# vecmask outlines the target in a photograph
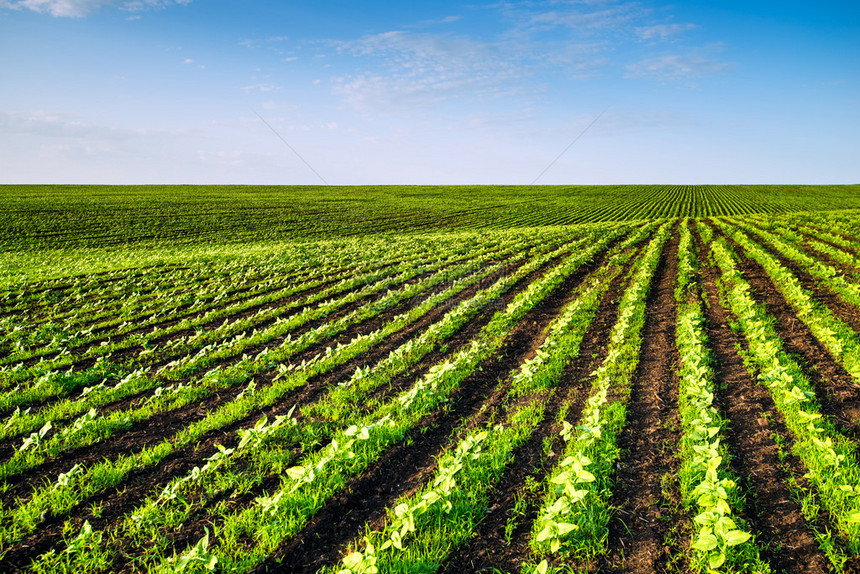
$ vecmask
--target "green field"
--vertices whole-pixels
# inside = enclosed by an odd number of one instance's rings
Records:
[[[60,247],[102,247],[142,242],[184,245],[246,241],[316,239],[373,234],[497,229],[675,217],[696,217],[860,208],[860,185],[846,186],[450,186],[332,187],[143,186],[0,186],[4,217],[0,218],[0,245],[5,252]]]
[[[67,572],[633,572],[858,572],[860,557],[860,185],[848,186],[627,186],[449,187],[3,186],[0,195],[0,571]]]

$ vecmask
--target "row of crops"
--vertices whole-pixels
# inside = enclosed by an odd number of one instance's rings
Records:
[[[851,212],[757,214],[726,192],[727,217],[649,220],[474,232],[397,235],[290,244],[256,252],[193,259],[179,247],[172,259],[96,273],[70,273],[49,279],[7,282],[0,296],[0,571],[79,572],[530,572],[854,572],[860,563],[860,229]],[[700,189],[678,187],[659,190],[691,210]]]
[[[361,236],[371,234],[500,229],[658,218],[723,216],[808,210],[860,208],[857,186],[658,186],[379,186],[375,187],[155,186],[6,186],[0,186],[0,202],[5,207],[0,217],[0,252],[62,248],[116,248],[134,243],[150,246],[272,241]]]

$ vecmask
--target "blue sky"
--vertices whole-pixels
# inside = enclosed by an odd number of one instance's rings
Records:
[[[859,183],[860,173],[860,2],[761,1],[677,2],[609,0],[441,1],[429,3],[323,0],[317,2],[206,0],[0,0],[0,183],[137,183],[358,184],[529,184],[539,176],[542,184],[641,183]],[[551,166],[551,162],[579,135],[578,141]]]

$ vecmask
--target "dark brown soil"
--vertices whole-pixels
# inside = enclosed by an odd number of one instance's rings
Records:
[[[821,224],[811,223],[807,223],[803,226],[806,228],[801,230],[816,237],[819,241],[823,241],[856,256],[860,254],[860,249],[845,246],[830,242],[818,236],[818,233],[825,232],[852,243],[856,246],[860,245],[859,239],[846,234],[838,230],[830,229],[824,229]]]
[[[648,296],[640,357],[630,388],[627,425],[617,439],[623,453],[617,464],[611,504],[616,512],[609,526],[606,555],[585,563],[567,563],[580,571],[611,573],[686,573],[691,516],[681,508],[676,476],[679,464],[675,454],[680,436],[674,289],[677,272],[677,230],[666,244]],[[534,353],[544,339],[546,328],[584,280],[606,262],[606,250],[574,273],[516,326],[498,353],[481,364],[438,411],[426,417],[359,476],[352,479],[305,526],[262,564],[257,572],[315,572],[319,567],[336,564],[367,528],[378,529],[385,523],[387,510],[431,479],[439,456],[454,446],[467,430],[505,414],[509,374]],[[758,384],[743,364],[744,338],[732,331],[732,313],[721,304],[718,288],[719,269],[707,262],[707,251],[696,234],[705,291],[707,330],[715,362],[716,404],[729,422],[725,441],[747,502],[742,512],[774,572],[816,574],[833,571],[788,484],[791,477],[806,487],[803,466],[791,453],[792,439],[764,386]],[[560,386],[548,393],[545,417],[525,444],[513,452],[499,482],[487,493],[487,513],[469,542],[446,558],[441,573],[517,571],[533,558],[528,539],[542,499],[542,486],[561,452],[557,420],[561,409],[569,407],[566,420],[576,424],[589,391],[592,371],[605,356],[609,333],[617,315],[617,302],[629,278],[622,272],[612,281],[593,322],[586,329],[579,355],[566,368]],[[513,272],[522,262],[511,257],[506,268],[467,289],[356,357],[315,376],[271,405],[202,437],[200,441],[177,450],[155,466],[133,471],[117,487],[103,490],[62,516],[45,515],[37,531],[5,546],[0,555],[0,573],[23,570],[35,556],[51,548],[62,550],[64,524],[69,516],[72,531],[88,520],[95,530],[116,528],[132,509],[172,479],[201,464],[217,444],[235,445],[236,431],[265,415],[270,417],[313,404],[360,367],[373,366],[401,344],[417,336],[452,307],[503,274]],[[759,300],[774,318],[777,332],[815,386],[822,409],[849,438],[860,439],[860,389],[799,320],[764,270],[734,245],[741,258],[740,267]],[[192,405],[153,417],[95,445],[63,453],[31,472],[0,497],[7,508],[15,505],[37,485],[78,463],[89,464],[156,444],[226,403],[245,387],[245,383],[213,394]],[[475,336],[498,307],[484,309],[416,364],[370,395],[368,400],[387,401]],[[312,357],[326,348],[376,329],[447,285],[432,289],[293,356],[293,362]],[[231,494],[229,490],[212,499],[202,496],[191,516],[176,532],[166,534],[173,550],[181,550],[211,524],[210,507]],[[789,261],[779,257],[809,291],[858,331],[860,311],[846,304]],[[228,500],[229,509],[241,510],[279,487],[281,476],[265,476],[253,491]],[[556,262],[557,258],[518,282],[500,300],[501,307]],[[139,549],[129,548],[111,565],[112,571],[132,571]],[[106,406],[105,412],[131,406],[147,393]],[[834,530],[825,511],[812,521],[816,528]],[[256,375],[258,389],[271,383],[275,372]],[[297,409],[293,414],[308,423],[325,425],[339,422],[310,420]],[[20,438],[0,444],[3,455],[20,443]],[[159,319],[163,325],[178,323],[176,316]],[[323,320],[347,314],[343,308]]]
[[[826,287],[820,285],[819,280],[805,271],[794,261],[784,256],[766,241],[759,238],[753,234],[749,234],[764,250],[779,261],[781,265],[791,271],[799,281],[803,288],[812,293],[815,299],[823,303],[835,316],[848,325],[856,332],[860,332],[860,309],[853,304],[845,301],[837,294]],[[742,247],[738,252],[744,254]]]
[[[811,230],[803,229],[797,229],[805,238],[801,244],[801,248],[812,256],[831,266],[838,269],[851,276],[854,282],[860,274],[860,268],[837,261],[827,253],[820,250],[812,245],[810,240],[814,239],[819,242],[828,245],[833,248],[856,256],[844,247],[825,240],[824,238],[815,236]]]
[[[350,376],[358,366],[364,367],[387,356],[390,352],[413,336],[422,332],[433,322],[441,318],[444,313],[461,301],[471,298],[478,290],[487,287],[503,275],[513,273],[525,261],[517,261],[482,279],[459,294],[448,304],[438,307],[408,327],[394,334],[378,347],[371,349],[332,371],[310,378],[307,385],[293,397],[281,400],[273,406],[251,415],[231,426],[236,428],[250,423],[259,416],[265,415],[271,417],[285,414],[295,405],[309,405],[328,389]],[[456,353],[460,346],[470,340],[487,323],[498,308],[504,308],[514,297],[528,286],[534,278],[542,274],[560,258],[555,258],[519,280],[496,302],[455,332],[447,341],[445,350],[436,348],[405,374],[395,378],[397,381],[414,382],[435,364]],[[209,517],[202,512],[187,521],[180,532],[171,537],[172,546],[176,549],[191,541],[191,537],[198,536],[201,529],[209,524]],[[233,502],[237,508],[250,503],[255,497],[270,495],[270,491],[280,483],[280,477],[267,477],[258,488]],[[402,385],[398,382],[389,386],[385,396],[393,395]],[[302,419],[301,411],[292,414],[295,418]],[[124,566],[116,564],[117,569]]]
[[[234,321],[250,317],[264,307],[273,308],[283,306],[298,300],[308,298],[332,285],[335,279],[320,285],[289,294],[275,300],[264,302],[191,328],[168,333],[148,341],[148,345],[161,345],[212,327],[221,325],[225,320]],[[156,328],[166,328],[176,324],[184,319],[201,315],[201,310],[185,315],[181,311],[189,305],[185,304],[171,310],[170,316],[161,321],[156,321],[122,334],[123,338],[144,331],[150,331]],[[136,357],[145,349],[140,346],[132,346],[116,350],[111,355],[111,363],[118,363],[130,357]],[[185,349],[159,354],[159,362],[147,365],[152,370],[186,353],[195,351],[197,346],[189,350]],[[290,289],[290,285],[282,285],[271,289],[265,289],[247,297],[238,297],[233,300],[223,301],[222,305],[232,304],[280,290]],[[94,365],[98,357],[80,358],[71,365],[76,369],[87,369]],[[110,339],[113,335],[109,335],[69,349],[73,352],[85,350]],[[29,366],[41,360],[56,357],[54,351],[25,359],[24,364]],[[274,323],[275,319],[266,319],[248,327],[247,331],[264,329]],[[285,320],[317,302],[306,305],[299,305],[280,317]],[[337,311],[344,315],[363,303],[357,302]],[[341,289],[332,295],[343,296],[360,288]],[[395,264],[387,264],[374,267],[376,270],[390,267]],[[428,275],[428,272],[405,283],[408,284]],[[153,320],[158,315],[138,320],[145,322]],[[112,328],[107,326],[105,329],[95,329],[96,333]],[[376,294],[373,298],[380,298],[382,294]],[[250,287],[238,290],[249,291]]]
[[[324,274],[305,271],[296,273],[288,273],[273,286],[261,288],[253,283],[229,290],[229,297],[218,302],[217,306],[235,305],[244,301],[292,288],[297,284],[311,280],[325,279]],[[159,320],[164,314],[164,310],[134,319],[139,326],[120,334],[124,338],[136,334],[170,327],[186,319],[194,319],[212,310],[213,306],[209,305],[189,313],[183,312],[191,303],[184,303],[167,310],[169,314],[164,318]],[[233,315],[223,317],[217,320],[216,324],[220,324],[223,320],[249,316],[263,307],[268,306],[272,307],[282,305],[300,296],[306,297],[330,286],[336,281],[332,279],[310,289],[305,289],[283,297],[242,310]],[[109,332],[116,325],[107,325],[93,329],[94,334],[107,333],[106,335],[89,341],[84,344],[69,348],[72,353],[90,348],[118,336]],[[24,364],[33,364],[43,358],[48,359],[57,355],[55,351],[46,351],[26,360]],[[382,269],[397,263],[374,266],[370,270]],[[196,329],[207,329],[211,324],[195,325]],[[193,331],[182,331],[183,336],[189,334]],[[136,300],[136,304],[152,298]],[[79,323],[80,328],[86,327],[87,323]],[[98,321],[102,323],[109,318],[103,318]],[[346,270],[343,274],[348,275],[351,270]],[[178,295],[188,290],[179,290]],[[206,298],[211,300],[214,295]]]
[[[676,306],[674,291],[678,268],[677,255],[679,238],[677,229],[665,247],[648,296],[639,362],[632,383],[628,405],[627,424],[617,439],[622,455],[617,465],[615,484],[610,505],[617,513],[609,525],[608,555],[602,560],[601,571],[641,573],[664,572],[671,561],[671,553],[679,551],[667,543],[668,534],[683,518],[678,493],[670,491],[663,483],[664,475],[677,475],[679,462],[674,453],[681,437],[678,407],[678,354],[675,342]]]
[[[195,403],[154,415],[148,419],[133,424],[127,431],[115,434],[107,440],[61,453],[47,462],[29,471],[31,479],[19,481],[15,487],[2,495],[4,505],[32,489],[32,484],[41,484],[41,477],[54,475],[78,463],[85,465],[107,458],[114,459],[122,453],[136,452],[159,443],[166,437],[172,436],[181,429],[203,418],[210,412],[231,400],[243,390],[245,384],[237,384],[214,393]],[[371,332],[416,303],[412,301],[404,301],[399,305],[366,321],[351,326],[333,340],[322,341],[297,354],[292,359],[297,362],[310,358],[342,339],[349,340],[357,335]],[[127,398],[99,409],[102,414],[132,406],[133,399]],[[256,377],[259,389],[273,381],[275,373],[270,374]],[[5,451],[16,443],[4,441]],[[443,290],[445,286],[438,286],[430,292]],[[178,382],[189,382],[189,377]],[[288,393],[287,398],[295,393]]]
[[[298,364],[304,359],[309,359],[326,347],[347,341],[358,334],[368,333],[399,313],[420,302],[429,295],[443,290],[447,285],[442,284],[434,287],[428,291],[413,298],[402,302],[394,308],[386,311],[379,316],[350,326],[330,340],[321,341],[312,345],[307,349],[296,354],[291,360]],[[290,333],[295,338],[324,322],[335,321],[367,302],[367,300],[359,300],[329,315],[302,325]],[[105,414],[128,407],[136,401],[143,400],[153,393],[152,388],[99,407],[100,414]],[[33,408],[43,408],[65,399],[73,398],[84,392],[82,387],[69,394],[54,396],[44,401],[32,403]],[[241,351],[242,355],[253,355],[265,348],[271,348],[284,340],[284,336],[279,336],[254,347]],[[20,441],[20,437],[0,441],[0,457],[10,457],[13,449]],[[236,355],[220,359],[217,365],[226,366],[236,362]],[[164,384],[186,383],[192,379],[193,374],[180,379],[168,381]],[[164,364],[177,355],[165,355],[152,368]],[[221,394],[236,394],[242,390],[237,388],[232,391],[227,389]],[[384,294],[377,294],[368,300],[380,299]],[[133,350],[126,349],[120,355],[130,354]],[[205,369],[211,369],[216,364],[206,364]],[[413,283],[420,278],[414,278],[406,283]],[[94,359],[88,359],[87,362],[94,362]],[[173,333],[170,338],[177,335]],[[293,314],[301,309],[297,309]]]

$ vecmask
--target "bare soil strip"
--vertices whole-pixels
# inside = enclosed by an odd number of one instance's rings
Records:
[[[304,323],[288,333],[294,338],[327,322],[335,321],[366,304],[374,302],[385,296],[385,291],[374,293],[349,303],[329,314]],[[151,373],[174,360],[194,353],[207,343],[200,342],[188,349],[161,352],[150,362],[134,362],[134,366],[143,366]],[[249,348],[236,352],[235,356],[253,355],[263,350],[280,344],[286,338],[286,333]],[[447,267],[446,265],[436,269],[426,271],[391,288],[395,289],[414,284]],[[133,355],[137,355],[145,349],[142,347],[134,347],[118,351],[111,356],[113,361],[122,360]],[[269,318],[249,326],[242,332],[248,334],[255,330],[260,332],[274,324],[276,318]],[[318,306],[320,301],[295,307],[283,315],[281,319],[287,319],[309,308]],[[73,367],[77,369],[87,369],[92,367],[98,358],[93,357],[74,363]],[[170,333],[152,341],[151,344],[160,345],[180,337],[179,333]],[[338,297],[343,297],[361,288],[356,287],[338,294]],[[222,319],[212,322],[216,324],[223,323]],[[241,333],[230,334],[231,339]]]
[[[681,434],[678,407],[678,354],[675,342],[675,329],[677,315],[674,291],[678,270],[677,256],[679,237],[677,228],[664,248],[663,256],[656,271],[646,305],[646,319],[643,331],[639,362],[633,380],[628,408],[627,425],[617,439],[622,455],[617,467],[611,506],[617,509],[617,513],[609,525],[608,555],[601,561],[601,571],[612,572],[652,573],[666,571],[672,549],[665,542],[670,529],[684,518],[678,509],[680,501],[677,493],[670,493],[664,488],[663,479],[666,474],[676,475],[680,465],[675,453]]]
[[[74,284],[68,283],[52,286],[39,287],[41,281],[26,286],[31,296],[42,293],[63,296],[69,288],[74,288]],[[131,278],[144,276],[150,274],[137,272],[96,282],[86,288],[89,295],[81,301],[85,301],[98,297],[100,293],[92,293],[99,288],[113,282],[126,281]],[[20,312],[24,312],[41,308],[54,306],[54,301],[33,301],[26,307],[16,305],[0,311],[0,317]],[[174,265],[163,265],[136,269],[131,269],[127,271],[140,271],[145,270],[156,271],[160,273],[186,270],[190,267]],[[105,275],[112,272],[102,272],[86,276],[91,278]],[[147,289],[144,293],[151,291]]]
[[[247,309],[240,312],[227,316],[187,329],[166,334],[148,341],[148,345],[162,345],[166,342],[195,334],[196,332],[219,326],[226,320],[232,321],[239,320],[254,314],[254,310]],[[145,348],[141,346],[132,346],[112,352],[109,359],[112,364],[118,364],[128,358],[137,357]],[[275,301],[271,301],[267,305],[273,308],[312,295],[328,285],[321,285],[312,289],[301,291]],[[195,352],[196,348],[175,353],[166,353],[159,355],[159,361],[146,366],[152,370],[177,358]],[[73,398],[81,394],[85,388],[79,388],[66,394],[53,396],[41,402],[32,403],[32,406],[40,407],[52,404],[58,400]],[[69,367],[76,370],[85,370],[94,366],[100,356],[78,359]],[[32,357],[23,361],[26,366],[32,366],[44,358],[51,360],[58,356],[56,352]],[[91,341],[71,350],[74,351],[84,351],[105,341],[110,341],[111,335]],[[156,325],[167,326],[180,322],[185,316],[176,318],[172,317]],[[291,316],[308,307],[308,305],[298,307],[290,312],[287,317]],[[247,332],[255,328],[260,329],[264,325],[252,325]],[[124,338],[132,334],[126,333],[120,336]],[[256,305],[257,309],[266,305]],[[273,320],[266,323],[271,324]]]
[[[735,346],[745,344],[729,327],[730,315],[720,302],[717,285],[719,271],[707,261],[707,250],[696,233],[698,259],[702,264],[702,279],[707,303],[705,310],[707,332],[714,358],[716,400],[724,417],[730,421],[727,431],[728,447],[733,456],[732,469],[741,480],[748,497],[747,511],[743,516],[751,525],[762,551],[762,557],[770,563],[775,572],[818,574],[829,572],[829,565],[808,528],[799,505],[793,498],[786,482],[789,476],[783,468],[778,446],[771,437],[774,433],[786,441],[790,451],[791,437],[766,388],[756,383],[749,374]],[[799,461],[792,456],[785,461],[796,474],[802,475],[804,471]]]
[[[227,298],[212,306],[215,294],[206,295],[204,307],[191,312],[183,312],[191,306],[191,302],[186,302],[169,309],[169,315],[159,321],[163,314],[163,310],[150,312],[133,320],[140,326],[123,333],[119,336],[125,337],[159,328],[167,328],[188,318],[193,318],[223,306],[239,304],[245,301],[295,287],[308,279],[319,280],[325,278],[322,273],[306,270],[301,272],[286,272],[277,285],[260,288],[257,282],[264,278],[256,276],[249,278],[250,283],[230,289]],[[117,325],[107,325],[93,328],[92,333],[96,335],[103,334],[103,336],[68,349],[72,352],[84,350],[117,336],[110,331]],[[306,289],[288,296],[255,306],[253,311],[267,305],[278,305],[288,301],[295,296],[312,294],[333,284],[337,280],[333,278],[322,285],[317,286],[310,290]],[[75,323],[76,327],[82,329],[89,325],[101,323],[115,319],[116,315],[100,317],[95,323],[82,320]],[[170,284],[167,289],[176,289],[174,296],[179,296],[192,290],[195,286],[179,289]],[[111,311],[120,311],[127,302],[114,300],[110,307]],[[43,357],[48,359],[57,355],[54,351],[46,351],[36,356],[36,361]],[[155,296],[135,298],[135,305],[155,299]],[[218,281],[224,279],[220,275],[207,277],[207,281]],[[397,262],[378,266],[382,269],[396,264]],[[156,285],[145,292],[155,291],[161,285]],[[241,312],[250,314],[253,310],[247,309]],[[52,320],[52,316],[47,316],[45,322]],[[343,274],[347,274],[352,270],[346,270]],[[201,329],[208,325],[200,325]]]
[[[288,334],[295,338],[325,322],[333,322],[361,306],[384,297],[385,293],[377,293],[367,298],[356,301],[326,316],[301,325]],[[338,342],[350,340],[361,328],[378,323],[378,318],[370,321],[353,325],[333,339],[317,343],[309,350],[304,351],[297,355],[299,363],[304,356],[311,357],[320,349],[324,349],[326,343],[330,346]],[[253,347],[244,349],[220,360],[217,365],[225,366],[235,363],[239,355],[253,355],[265,348],[271,348],[284,341],[285,336],[279,336]],[[147,390],[103,406],[99,409],[102,414],[126,407],[134,401],[151,394],[153,390]],[[69,393],[52,396],[42,401],[36,401],[27,406],[42,408],[47,407],[61,400],[73,399],[84,392],[84,388],[79,388]],[[443,289],[446,285],[439,285],[410,301],[403,302],[394,309],[385,312],[384,318],[390,318],[412,306],[416,300],[420,300]],[[168,363],[175,358],[188,356],[198,348],[170,354],[166,353],[159,355],[159,360],[146,366],[151,373],[159,367]],[[143,350],[142,346],[120,350],[112,355],[112,359],[126,357]],[[72,368],[86,369],[95,364],[97,358],[89,358],[74,363]],[[179,337],[181,333],[173,333],[152,341],[158,345],[166,340]],[[244,330],[245,333],[271,324],[275,320],[268,320]],[[292,316],[311,306],[306,304],[291,311],[284,318]],[[6,453],[9,441],[0,441],[0,453]],[[179,380],[170,380],[171,384],[178,382],[183,383],[192,379],[194,374]],[[429,273],[407,281],[403,285],[413,284]],[[206,370],[213,368],[217,364],[207,365]],[[20,441],[16,436],[11,442]],[[2,414],[8,415],[10,411]]]
[[[168,328],[186,319],[193,320],[197,317],[222,307],[237,305],[249,300],[294,288],[296,284],[288,284],[264,289],[242,297],[236,297],[228,301],[219,303],[219,307],[207,306],[191,312],[183,312],[192,304],[186,303],[171,310],[169,316],[161,320],[156,320],[162,313],[153,313],[146,317],[139,318],[135,322],[144,324],[119,335],[124,338],[140,333],[150,332],[154,330]],[[315,294],[333,285],[337,280],[333,278],[325,282],[308,289],[302,289],[293,293],[263,303],[259,303],[232,314],[223,316],[212,322],[195,325],[193,328],[175,332],[170,334],[163,339],[152,341],[157,344],[171,338],[176,338],[192,334],[197,330],[204,330],[214,324],[219,325],[226,320],[233,321],[247,317],[252,315],[264,307],[275,308],[300,298]],[[104,336],[70,349],[73,353],[95,346],[116,336],[111,331],[115,326],[106,326],[92,330],[97,334],[105,333]],[[301,281],[300,277],[297,282]]]
[[[793,230],[800,233],[804,238],[800,245],[803,250],[824,263],[842,271],[856,282],[858,274],[860,274],[860,268],[834,260],[831,255],[820,250],[811,244],[812,239],[825,244],[842,251],[849,252],[845,247],[832,243],[821,237],[817,237],[811,230],[804,228],[797,228]]]
[[[835,236],[840,237],[845,240],[856,244],[860,243],[860,239],[856,237],[848,235],[840,230],[836,229],[823,229],[823,223],[810,223],[808,222],[803,225],[810,229],[812,234],[815,235],[819,233],[828,233]],[[860,255],[860,251],[853,247],[848,247],[832,243],[816,236],[816,238],[829,244],[846,251],[855,255]]]

